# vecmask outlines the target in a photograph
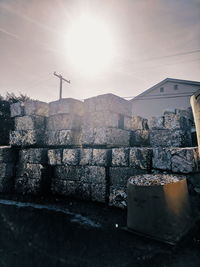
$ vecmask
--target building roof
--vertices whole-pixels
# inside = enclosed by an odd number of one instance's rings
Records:
[[[187,80],[177,79],[169,78],[167,78],[162,81],[158,83],[152,87],[148,89],[142,93],[130,100],[131,101],[137,100],[137,99],[146,95],[152,91],[156,88],[161,86],[167,82],[171,82],[178,83],[194,85],[200,86],[200,82]]]

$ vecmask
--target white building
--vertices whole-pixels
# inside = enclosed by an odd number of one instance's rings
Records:
[[[152,116],[158,116],[162,115],[165,110],[186,109],[190,106],[190,96],[195,92],[200,89],[200,82],[184,80],[168,78],[157,84],[135,97],[131,101],[133,105],[132,109],[133,115],[138,115],[145,118],[148,118]]]

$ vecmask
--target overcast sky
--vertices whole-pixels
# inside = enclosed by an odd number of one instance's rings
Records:
[[[0,94],[4,95],[7,91],[16,93],[21,92],[35,99],[49,102],[57,99],[59,92],[59,80],[53,75],[54,71],[62,74],[67,79],[71,79],[71,84],[64,83],[63,88],[63,97],[71,97],[81,99],[105,93],[113,93],[123,97],[135,96],[167,77],[200,81],[200,0],[89,0],[16,0],[0,0]],[[71,23],[77,20],[85,12],[101,20],[112,35],[115,53],[111,63],[105,70],[92,76],[85,75],[73,66],[67,55],[66,37]],[[84,63],[87,69],[87,62]]]

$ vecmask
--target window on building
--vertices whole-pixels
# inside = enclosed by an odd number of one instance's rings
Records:
[[[174,90],[178,90],[178,85],[174,85]]]
[[[161,87],[160,90],[161,93],[164,92],[164,87]]]

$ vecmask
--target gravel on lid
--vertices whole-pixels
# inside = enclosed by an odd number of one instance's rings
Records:
[[[171,183],[174,183],[184,179],[186,177],[179,175],[181,176],[176,175],[160,174],[147,174],[143,175],[138,175],[130,177],[128,181],[132,184],[134,185],[141,186],[150,186],[159,185],[163,185]]]

